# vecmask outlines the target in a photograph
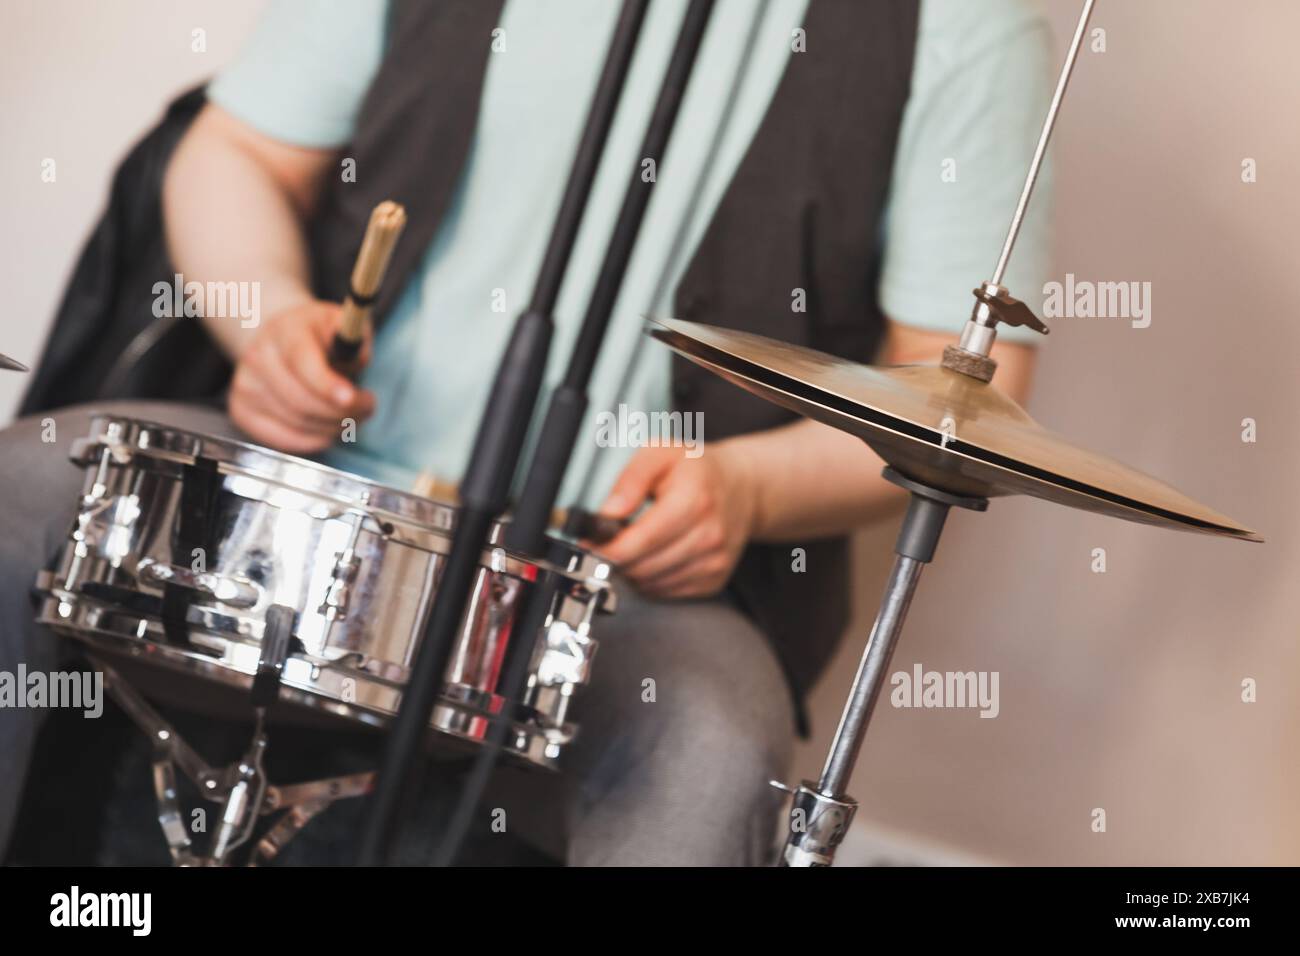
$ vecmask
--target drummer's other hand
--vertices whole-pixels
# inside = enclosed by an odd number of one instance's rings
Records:
[[[758,498],[753,472],[741,449],[722,441],[708,446],[700,457],[688,458],[681,447],[650,447],[639,450],[623,471],[600,511],[615,517],[630,517],[649,498],[651,505],[625,529],[597,550],[619,568],[641,592],[656,598],[690,598],[714,595],[725,586],[754,526]]]
[[[328,349],[339,323],[340,305],[310,300],[272,315],[238,358],[227,405],[233,422],[255,440],[290,453],[307,453],[323,450],[339,439],[348,418],[359,422],[373,415],[375,404],[374,394],[357,386],[328,365]],[[359,357],[362,365],[369,359],[371,344],[368,338]]]

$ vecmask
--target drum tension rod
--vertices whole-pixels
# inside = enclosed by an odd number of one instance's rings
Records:
[[[819,781],[804,781],[795,789],[773,780],[771,785],[793,795],[788,830],[779,866],[829,867],[856,811],[857,803],[845,793],[890,662],[924,566],[932,560],[950,508],[959,507],[978,512],[987,510],[987,498],[955,495],[908,478],[887,466],[882,475],[911,494],[895,547],[897,557]]]

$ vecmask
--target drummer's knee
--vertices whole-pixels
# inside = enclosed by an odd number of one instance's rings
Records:
[[[736,671],[716,671],[677,675],[657,712],[659,721],[671,726],[660,727],[657,736],[667,758],[692,764],[704,787],[712,779],[732,788],[742,781],[765,782],[773,776],[783,776],[792,752],[793,732],[788,696],[783,687],[770,687],[765,680],[737,676]]]
[[[747,621],[702,604],[692,608],[666,609],[664,615],[640,615],[601,646],[627,641],[601,662],[611,664],[612,672],[597,672],[599,712],[582,716],[575,773],[579,799],[572,825],[571,859],[578,863],[677,864],[688,862],[726,865],[764,863],[777,831],[781,799],[767,781],[786,778],[793,747],[793,709],[779,669],[765,640]]]
[[[784,773],[793,749],[794,721],[791,697],[770,645],[754,625],[732,608],[712,601],[689,604],[637,608],[618,633],[602,640],[600,663],[609,665],[607,671],[596,670],[595,712],[583,716],[580,736],[603,751],[595,767],[597,778],[642,772],[657,776],[656,765],[663,764],[678,786],[707,787],[712,779],[765,779]]]

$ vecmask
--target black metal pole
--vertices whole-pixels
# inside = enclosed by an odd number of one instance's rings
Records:
[[[508,545],[525,553],[537,553],[542,549],[544,535],[588,404],[587,390],[641,225],[654,183],[644,181],[640,165],[633,171],[609,245],[563,380],[552,396],[507,538]],[[679,110],[715,0],[693,0],[686,13],[642,145],[641,160],[653,159],[656,175]]]
[[[519,503],[506,533],[506,545],[513,551],[538,556],[545,554],[547,525],[587,406],[587,389],[655,182],[643,179],[639,162],[630,178],[617,221],[563,381],[552,396]],[[640,159],[653,159],[657,170],[675,123],[715,0],[693,0],[686,13],[643,140]],[[491,776],[510,724],[510,714],[501,714],[492,721],[434,859],[435,866],[453,862],[468,831],[474,811]],[[560,582],[552,572],[543,573],[528,589],[522,603],[516,631],[524,642],[510,650],[501,691],[507,700],[517,700],[525,685],[534,642],[523,638],[542,634]]]
[[[462,621],[482,551],[494,520],[507,506],[509,488],[539,393],[554,326],[552,314],[631,63],[649,0],[624,1],[528,310],[520,316],[497,371],[459,492],[461,503],[452,542],[426,629],[399,710],[390,730],[363,825],[357,861],[361,866],[386,863],[397,811],[426,736],[452,644]]]

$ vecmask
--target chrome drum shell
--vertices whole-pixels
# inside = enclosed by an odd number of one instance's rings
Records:
[[[40,575],[38,620],[59,632],[145,667],[185,673],[203,682],[247,689],[257,668],[266,611],[275,604],[296,610],[294,649],[285,665],[278,712],[308,711],[356,724],[384,726],[397,710],[450,546],[457,509],[299,458],[247,444],[123,417],[96,417],[89,436],[75,443],[71,459],[87,470],[76,519],[56,567]],[[433,737],[476,743],[487,733],[485,714],[513,713],[506,750],[529,764],[552,768],[577,729],[566,717],[573,691],[588,680],[596,645],[591,633],[595,613],[613,609],[609,566],[588,552],[553,538],[545,565],[518,557],[501,546],[505,525],[497,523],[482,557],[466,617],[450,657],[440,698],[432,719]],[[560,572],[563,582],[543,633],[528,642],[512,630],[526,586],[544,567]],[[508,654],[530,654],[528,686],[520,700],[505,700],[498,692]],[[203,546],[189,548],[198,524]]]

